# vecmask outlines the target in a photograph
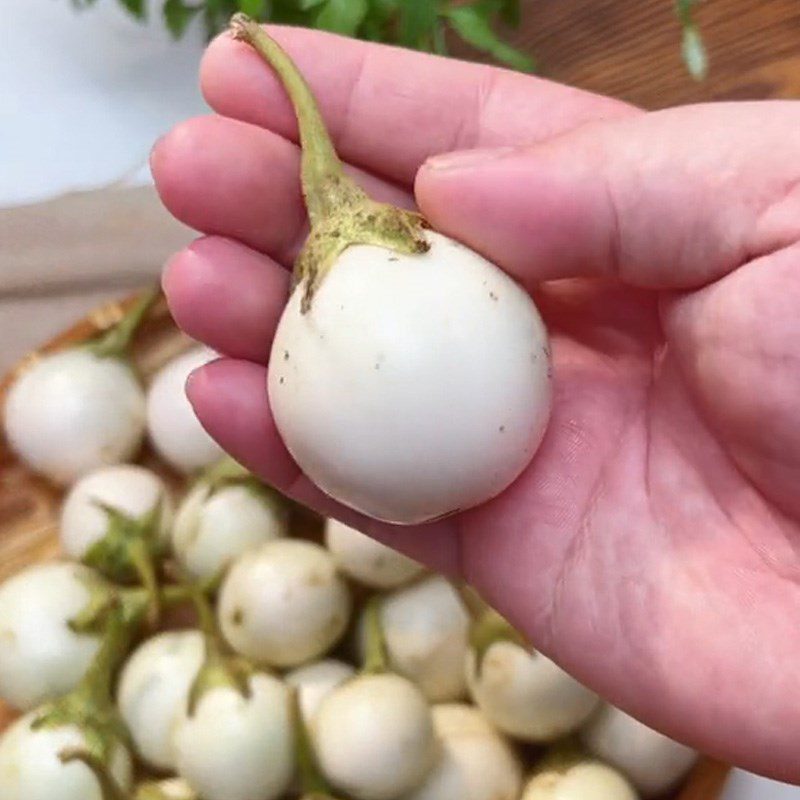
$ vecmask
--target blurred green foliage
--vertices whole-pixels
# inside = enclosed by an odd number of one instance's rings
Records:
[[[694,20],[693,11],[699,0],[676,0],[676,12],[682,28],[682,51],[684,62],[689,72],[695,79],[702,80],[706,76],[708,68],[708,57],[699,31]]]
[[[443,54],[447,54],[446,35],[449,31],[497,62],[521,71],[534,72],[535,62],[532,56],[510,45],[498,32],[498,26],[517,27],[521,20],[520,0],[352,0],[159,0],[164,21],[174,38],[180,38],[194,18],[201,17],[209,38],[225,29],[231,16],[238,10],[260,20],[322,29],[362,39],[383,42]],[[676,15],[682,26],[682,50],[684,61],[690,74],[698,80],[706,76],[709,60],[692,13],[700,0],[675,0]],[[117,0],[136,18],[145,19],[148,8],[147,0]],[[98,0],[71,0],[77,8],[93,6]]]
[[[209,38],[224,30],[233,14],[239,10],[260,20],[322,29],[362,39],[390,43],[420,50],[447,54],[445,33],[449,30],[498,62],[519,70],[534,71],[535,63],[532,58],[504,41],[497,31],[497,25],[517,26],[520,20],[520,0],[473,0],[465,3],[445,0],[163,0],[162,13],[165,24],[176,38],[180,38],[195,17],[201,17]],[[135,18],[144,19],[147,13],[147,0],[118,0]],[[83,8],[95,4],[96,0],[73,0],[74,5]]]

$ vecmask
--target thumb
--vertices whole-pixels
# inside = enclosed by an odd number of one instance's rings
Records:
[[[796,242],[800,231],[800,102],[765,102],[713,104],[672,109],[611,122],[591,124],[537,146],[456,152],[432,158],[418,172],[416,184],[417,203],[435,228],[474,247],[529,286],[547,279],[612,276],[634,286],[658,289],[692,288],[716,279],[749,260]]]

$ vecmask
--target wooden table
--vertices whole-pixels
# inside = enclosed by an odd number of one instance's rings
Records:
[[[698,84],[687,75],[681,64],[679,43],[680,31],[673,12],[674,0],[525,0],[525,27],[516,35],[516,43],[538,55],[544,73],[555,80],[621,98],[648,109],[702,101],[800,97],[800,5],[794,0],[701,0],[696,16],[710,52],[710,72],[706,81]]]
[[[704,0],[697,15],[711,54],[711,71],[707,81],[698,84],[688,77],[680,61],[678,25],[673,16],[673,0],[525,0],[525,25],[515,36],[516,43],[536,54],[546,77],[598,92],[614,95],[647,108],[707,100],[800,96],[800,4],[795,0]],[[21,355],[99,302],[119,295],[157,274],[165,257],[193,237],[191,232],[168,218],[151,189],[125,189],[76,195],[24,209],[0,210],[0,371]]]

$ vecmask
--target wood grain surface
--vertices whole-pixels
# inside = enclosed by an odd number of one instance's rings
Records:
[[[0,210],[0,373],[20,357],[55,335],[102,303],[111,301],[156,278],[166,258],[191,240],[195,234],[169,216],[151,187],[114,188],[70,194],[47,202]]]
[[[789,98],[800,97],[800,4],[794,0],[701,0],[696,15],[710,54],[710,72],[705,82],[696,82],[687,75],[680,58],[680,29],[673,12],[673,0],[524,0],[524,24],[514,38],[517,44],[537,56],[543,74],[555,80],[621,98],[648,109],[711,100]]]

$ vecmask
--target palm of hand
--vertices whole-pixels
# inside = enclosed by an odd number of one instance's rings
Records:
[[[792,730],[800,733],[800,715],[784,697],[800,691],[800,680],[780,666],[793,663],[800,650],[793,623],[800,606],[796,547],[800,437],[791,406],[800,389],[792,336],[798,329],[791,249],[758,261],[778,246],[742,243],[732,263],[713,263],[695,280],[684,281],[679,224],[673,261],[681,280],[652,275],[637,283],[653,290],[627,288],[611,272],[567,264],[553,275],[540,265],[578,235],[566,215],[567,236],[532,257],[528,206],[515,261],[513,223],[457,224],[447,216],[469,206],[473,193],[458,185],[453,203],[440,188],[438,206],[418,178],[416,191],[424,210],[443,231],[467,238],[524,282],[579,275],[596,276],[544,283],[534,294],[552,337],[556,398],[546,439],[531,465],[508,491],[485,506],[417,530],[390,528],[347,513],[309,484],[281,445],[264,400],[266,352],[287,291],[288,275],[276,262],[290,263],[302,234],[294,147],[270,132],[221,118],[187,123],[157,148],[153,165],[160,192],[175,215],[211,235],[172,261],[164,279],[173,312],[187,332],[234,359],[208,366],[191,382],[190,395],[204,424],[234,456],[297,499],[355,524],[437,568],[462,574],[544,651],[605,696],[673,736],[776,776],[795,774]],[[406,55],[339,44],[343,64],[315,79],[329,88],[338,137],[362,164],[394,181],[360,174],[373,193],[408,204],[415,172],[428,154],[467,143],[498,145],[568,129],[592,117],[630,115],[629,109],[528,79],[460,65],[454,68]],[[281,95],[258,62],[231,58],[231,42],[214,44],[203,72],[206,93],[217,112],[292,136],[291,114],[262,102]],[[536,95],[556,101],[561,116],[546,132],[534,103],[528,114],[520,101]],[[448,125],[430,111],[445,102],[443,85],[462,116]],[[499,217],[514,216],[502,199],[514,186],[502,185],[495,196]],[[466,112],[468,101],[483,111],[482,126]],[[349,67],[355,76],[346,90],[337,82]],[[673,262],[663,254],[656,261],[669,274]],[[368,134],[347,124],[355,114]],[[493,106],[518,110],[513,120]],[[568,174],[571,164],[557,163],[554,171]],[[243,75],[261,88],[240,85]],[[571,202],[577,177],[565,193]],[[396,103],[382,105],[387,91]]]
[[[790,387],[779,378],[769,387],[752,355],[770,352],[769,364],[789,357],[790,340],[783,354],[750,337],[756,332],[736,323],[738,290],[722,285],[676,299],[613,286],[577,281],[546,288],[536,297],[551,329],[556,377],[555,410],[543,449],[511,491],[462,520],[460,557],[464,572],[531,632],[536,643],[613,698],[636,696],[645,712],[668,716],[663,724],[691,740],[698,710],[708,706],[710,698],[742,725],[717,734],[734,738],[753,726],[753,693],[757,689],[765,706],[782,706],[787,689],[778,675],[765,691],[765,664],[791,664],[797,645],[798,590],[797,518],[782,511],[797,504],[797,494],[771,482],[773,471],[792,461],[789,444],[779,431],[788,421],[774,418],[781,407],[791,410]],[[696,337],[713,294],[719,339],[698,353]],[[759,386],[758,408],[753,407],[753,385]],[[741,338],[749,340],[748,352],[741,352]]]

